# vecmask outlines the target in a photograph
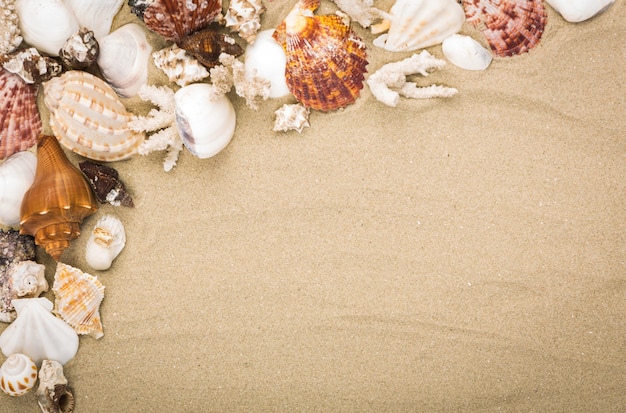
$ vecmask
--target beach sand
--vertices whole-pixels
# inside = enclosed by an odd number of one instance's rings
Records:
[[[213,159],[198,159],[185,150],[172,172],[162,170],[163,151],[113,164],[136,202],[133,209],[106,205],[84,222],[83,233],[60,260],[97,276],[107,288],[101,310],[104,338],[81,337],[78,354],[64,369],[76,397],[76,412],[367,412],[532,412],[619,412],[626,406],[626,122],[625,118],[626,4],[619,0],[607,12],[584,23],[570,24],[548,6],[548,22],[541,44],[527,55],[495,60],[485,72],[469,72],[449,64],[425,78],[414,77],[420,85],[441,84],[460,90],[452,99],[402,100],[395,109],[377,102],[366,85],[355,104],[333,113],[312,112],[309,127],[301,133],[273,133],[273,112],[290,98],[263,101],[256,112],[233,92],[229,94],[238,114],[233,141]],[[96,220],[105,213],[116,214],[126,226],[127,246],[108,271],[91,271],[84,258],[85,241]],[[354,23],[369,48],[369,72],[413,54],[386,52],[371,45],[375,36]],[[33,392],[19,399],[0,394],[0,412],[39,412]],[[262,29],[275,28],[296,1],[268,1]],[[38,256],[51,283],[56,264],[39,248]],[[151,106],[134,99],[124,101],[131,112],[143,114]],[[114,26],[137,20],[125,5]],[[151,67],[151,83],[163,83],[164,76]],[[333,13],[334,5],[324,0],[320,13]],[[476,31],[465,25],[461,32],[480,39]],[[440,45],[427,49],[442,59]],[[83,158],[68,154],[75,164]]]

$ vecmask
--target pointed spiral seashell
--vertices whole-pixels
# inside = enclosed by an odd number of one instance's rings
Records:
[[[0,224],[11,226],[18,225],[20,220],[20,208],[24,195],[32,184],[34,179],[36,167],[36,156],[27,150],[13,154],[4,163],[0,164]]]
[[[37,367],[35,363],[31,358],[24,354],[17,353],[9,356],[0,367],[0,388],[7,394],[11,396],[21,396],[29,392],[35,385],[37,378]]]
[[[78,168],[71,164],[54,136],[42,136],[38,144],[37,161],[37,168],[33,184],[25,194],[21,206],[21,212],[20,233],[34,236],[36,244],[43,247],[57,262],[63,252],[69,245],[70,241],[80,235],[80,225],[85,218],[98,210],[98,204],[90,185]]]
[[[96,223],[87,242],[86,249],[86,260],[89,266],[96,270],[105,270],[111,267],[112,262],[120,253],[124,247],[126,242],[125,230],[121,221],[117,217],[107,214],[101,217]]]
[[[12,264],[10,271],[10,275],[12,282],[12,288],[16,298],[30,298],[37,297],[42,293],[48,290],[49,286],[45,277],[45,266],[34,261],[28,260]]]

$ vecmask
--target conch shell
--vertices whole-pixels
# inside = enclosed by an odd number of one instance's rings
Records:
[[[36,391],[37,399],[39,405],[43,413],[72,413],[74,410],[75,403],[73,394],[68,387],[68,381],[64,375],[62,364],[54,360],[43,360],[39,373],[39,385]]]
[[[24,196],[21,207],[20,233],[34,236],[36,244],[42,247],[57,261],[72,239],[77,238],[80,234],[80,226],[84,218],[94,213],[99,208],[91,187],[78,168],[71,164],[54,136],[42,136],[38,144],[37,167],[33,184]]]

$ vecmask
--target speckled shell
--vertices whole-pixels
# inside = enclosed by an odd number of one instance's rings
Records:
[[[37,367],[35,363],[31,358],[24,354],[17,353],[9,356],[0,367],[0,388],[7,394],[11,396],[21,396],[27,393],[34,387],[37,380]]]
[[[98,208],[97,201],[89,184],[78,168],[70,163],[56,139],[52,136],[43,136],[38,143],[37,166],[35,177],[33,184],[24,196],[21,207],[20,233],[34,236],[36,244],[44,248],[54,259],[58,261],[63,251],[68,247],[71,240],[79,236],[80,232],[80,226],[84,218],[94,213]]]
[[[104,287],[96,277],[71,266],[58,262],[52,289],[55,294],[55,306],[54,313],[58,315],[70,325],[79,334],[89,334],[98,339],[104,335],[99,310],[100,305],[104,297]]]
[[[41,119],[37,107],[34,88],[23,81],[19,76],[0,69],[0,159],[4,159],[17,152],[25,150],[35,145],[42,128]]]
[[[467,22],[481,29],[494,55],[501,57],[512,56],[527,52],[539,43],[547,20],[547,15],[542,0],[463,0]]]
[[[315,16],[310,12],[320,1],[304,0],[297,4],[275,31],[273,37],[284,48],[287,59],[285,72],[287,85],[290,91],[305,107],[325,111],[335,110],[353,103],[359,95],[362,88],[367,65],[365,44],[344,22],[342,18],[336,15]]]
[[[240,46],[236,44],[234,39],[227,35],[215,31],[211,29],[206,29],[190,34],[178,42],[178,46],[185,50],[199,61],[203,65],[209,69],[219,64],[219,58],[220,54],[225,53],[237,57],[243,54],[243,50]]]
[[[147,28],[155,32],[160,34],[168,40],[177,42],[187,35],[204,27],[215,20],[221,14],[222,8],[222,0],[154,0],[145,10],[143,18]]]
[[[62,145],[78,154],[97,161],[115,161],[128,158],[135,154],[138,147],[145,138],[145,133],[132,131],[128,126],[131,116],[113,89],[104,81],[88,73],[81,71],[71,70],[58,77],[44,83],[44,103],[51,113],[50,125],[57,138]]]

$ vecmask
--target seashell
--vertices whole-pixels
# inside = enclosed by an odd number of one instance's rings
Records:
[[[463,6],[468,23],[480,28],[486,39],[494,55],[501,57],[511,56],[527,52],[539,43],[546,23],[547,17],[542,0],[462,0]]]
[[[71,266],[58,262],[52,289],[55,294],[55,308],[54,313],[58,315],[70,325],[79,334],[89,334],[98,339],[104,335],[99,310],[100,305],[104,297],[104,287],[96,277]]]
[[[468,36],[455,34],[444,40],[442,44],[442,51],[445,57],[456,66],[468,70],[485,70],[490,64],[492,60],[492,56],[490,52],[481,45],[475,40]]]
[[[0,55],[4,55],[12,52],[19,47],[23,40],[19,27],[19,18],[15,10],[15,0],[0,0],[0,10],[4,11],[0,15],[0,25],[3,29],[0,35]]]
[[[97,39],[104,37],[110,33],[112,22],[114,18],[120,10],[125,0],[99,0],[95,1],[75,0],[63,0],[74,13],[80,26],[87,28],[94,32]]]
[[[185,37],[177,43],[179,47],[185,50],[199,61],[203,65],[209,69],[220,63],[219,58],[222,53],[225,53],[237,57],[243,54],[243,49],[237,44],[233,38],[229,36],[210,29],[195,32]]]
[[[0,367],[0,388],[7,394],[11,396],[21,396],[27,393],[34,387],[37,380],[37,367],[35,363],[31,358],[24,354],[17,353],[9,356]]]
[[[155,1],[153,0],[128,0],[128,4],[130,8],[130,11],[138,17],[143,21],[144,17],[145,10]]]
[[[285,104],[274,113],[276,114],[273,131],[279,131],[286,132],[292,130],[297,130],[300,134],[305,127],[310,127],[308,120],[310,110],[299,104]]]
[[[99,45],[95,37],[94,32],[86,28],[81,28],[78,32],[74,33],[64,44],[62,48],[59,52],[59,56],[64,64],[71,69],[84,69],[94,64],[99,53]]]
[[[11,226],[18,225],[20,220],[20,208],[23,197],[25,193],[32,184],[34,179],[37,159],[35,155],[28,151],[22,151],[11,155],[5,162],[0,165],[0,224]]]
[[[566,21],[574,23],[587,20],[607,10],[616,0],[546,0],[546,2],[558,12]]]
[[[89,266],[96,270],[105,270],[111,267],[112,262],[119,254],[124,247],[126,242],[125,231],[122,222],[116,217],[112,215],[104,215],[98,220],[93,229],[86,247],[86,260]]]
[[[44,103],[51,113],[50,125],[57,138],[62,145],[78,154],[97,161],[115,161],[128,158],[135,154],[138,147],[145,138],[145,133],[132,131],[128,126],[131,116],[113,89],[104,81],[88,73],[81,71],[71,70],[44,83]]]
[[[170,82],[174,82],[182,87],[211,76],[206,67],[201,64],[174,43],[173,45],[152,53],[154,64],[166,74]]]
[[[246,42],[250,44],[254,43],[256,35],[261,26],[260,20],[262,15],[266,10],[261,0],[231,0],[229,4],[227,12],[225,16],[225,26],[238,33]]]
[[[100,203],[109,203],[114,206],[121,206],[134,207],[133,200],[126,190],[124,185],[119,178],[119,173],[113,168],[89,161],[79,162],[79,167],[83,173],[87,176],[97,198]]]
[[[22,78],[25,82],[31,84],[36,83],[38,84],[60,74],[62,70],[62,66],[55,60],[49,57],[40,55],[36,48],[32,47],[11,54],[4,57],[3,68],[8,71],[16,74]]]
[[[225,95],[217,98],[212,98],[213,90],[211,85],[204,83],[196,83],[181,88],[174,94],[176,117],[176,125],[185,146],[194,155],[200,158],[206,158],[214,156],[227,146],[234,134],[236,123],[236,115],[231,102]]]
[[[38,144],[37,161],[37,168],[33,184],[25,194],[21,206],[21,212],[20,233],[34,236],[36,244],[43,247],[57,262],[63,252],[69,245],[70,241],[80,235],[80,226],[84,218],[94,213],[98,208],[96,199],[89,184],[78,168],[71,164],[65,155],[57,140],[52,136],[42,136]]]
[[[79,343],[78,335],[71,326],[61,319],[52,314],[53,303],[45,297],[27,298],[16,299],[12,302],[17,312],[17,319],[7,327],[0,336],[0,348],[5,355],[20,353],[27,355],[38,365],[45,359],[52,359],[65,364],[74,357],[77,352]]]
[[[52,56],[58,56],[59,51],[67,39],[79,30],[80,26],[71,8],[62,0],[16,0],[16,10],[18,14],[20,23],[19,26],[23,37],[26,42],[40,51]]]
[[[362,88],[367,65],[365,44],[344,22],[342,18],[336,15],[315,16],[311,13],[319,4],[319,0],[300,0],[274,32],[273,37],[285,50],[287,58],[285,75],[289,90],[305,107],[325,111],[335,110],[353,103],[359,95]]]
[[[42,129],[42,125],[36,101],[35,90],[32,86],[25,83],[19,76],[0,69],[0,159],[4,159],[17,152],[27,150],[35,144]]]
[[[97,63],[104,77],[118,94],[124,97],[130,97],[135,96],[141,86],[147,84],[148,74],[148,62],[152,49],[147,40],[144,30],[137,24],[129,23],[99,39],[99,54],[97,58]]]
[[[257,76],[270,81],[270,98],[276,98],[286,96],[290,93],[286,81],[285,73],[286,61],[286,56],[285,52],[279,43],[272,37],[274,30],[270,29],[259,32],[254,43],[247,46],[245,53],[245,71],[247,77]]]
[[[373,44],[386,50],[396,52],[411,51],[439,44],[447,37],[458,32],[465,21],[464,9],[454,0],[397,0],[389,11],[392,16],[388,33],[382,35],[375,39]]]
[[[36,391],[37,399],[39,405],[43,413],[70,413],[74,412],[75,402],[73,394],[68,387],[68,381],[64,375],[62,364],[54,360],[43,360],[39,373],[39,385]]]
[[[145,10],[143,16],[144,23],[148,29],[157,33],[169,40],[176,42],[180,41],[184,37],[194,32],[203,28],[215,20],[221,15],[222,7],[222,0],[154,0]]]
[[[18,297],[15,289],[15,285],[21,282],[14,282],[14,271],[16,266],[22,262],[28,262],[35,259],[35,246],[33,237],[29,236],[21,235],[16,230],[0,231],[0,321],[5,322],[12,322],[15,318],[16,314],[12,304],[12,300]]]
[[[16,315],[11,300],[19,298],[33,298],[48,290],[49,287],[45,277],[45,266],[29,259],[24,261],[15,262],[8,267],[7,276],[0,279],[2,283],[0,302],[0,321],[9,322],[13,321]]]

